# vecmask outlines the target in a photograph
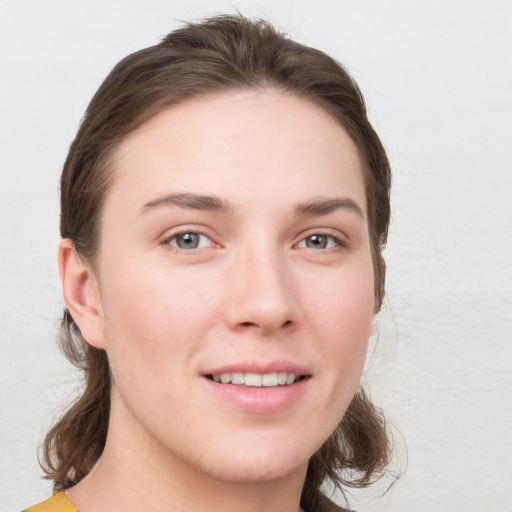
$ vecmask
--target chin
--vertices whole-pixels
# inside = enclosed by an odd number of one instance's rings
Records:
[[[264,483],[281,480],[300,473],[306,474],[310,454],[301,449],[293,449],[287,454],[282,449],[264,450],[256,448],[252,453],[245,450],[234,448],[229,457],[216,457],[215,461],[203,464],[204,473],[214,474],[215,478],[225,483],[247,484]]]
[[[304,461],[286,464],[279,460],[279,464],[262,465],[260,464],[246,464],[241,467],[233,466],[221,468],[218,466],[215,467],[215,475],[217,479],[225,483],[246,484],[263,484],[282,480],[298,473],[302,473],[306,474],[308,461]]]

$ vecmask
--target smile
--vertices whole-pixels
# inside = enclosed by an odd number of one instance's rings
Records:
[[[308,394],[308,389],[314,389],[313,374],[310,368],[298,364],[286,359],[280,360],[275,359],[264,361],[238,361],[224,366],[210,367],[201,373],[202,381],[208,391],[214,399],[231,408],[245,413],[270,415],[282,412],[295,406]]]
[[[217,383],[226,384],[230,384],[249,387],[266,387],[287,386],[296,383],[304,377],[298,376],[292,372],[257,373],[249,372],[226,372],[228,373],[213,374],[207,375],[207,378]]]

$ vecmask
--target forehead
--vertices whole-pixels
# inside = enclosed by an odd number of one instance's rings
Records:
[[[325,197],[334,194],[350,195],[364,204],[364,190],[361,161],[356,146],[342,126],[324,110],[308,100],[283,92],[250,90],[208,95],[185,101],[159,113],[124,140],[114,156],[114,183],[108,195],[121,196],[139,203],[148,201],[163,193],[178,191],[220,195],[235,203],[246,204],[265,196],[281,203],[286,196],[298,201],[306,200],[313,195]]]

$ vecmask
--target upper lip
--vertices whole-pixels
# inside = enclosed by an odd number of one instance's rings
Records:
[[[274,361],[270,362],[254,361],[250,362],[245,362],[233,363],[226,365],[213,367],[201,372],[202,375],[217,375],[227,373],[249,373],[266,374],[284,372],[289,373],[293,373],[298,376],[307,376],[312,373],[305,367],[289,361]]]

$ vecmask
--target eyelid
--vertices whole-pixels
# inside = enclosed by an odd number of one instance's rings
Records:
[[[303,242],[309,237],[316,235],[325,236],[334,240],[338,248],[347,248],[349,245],[349,241],[348,237],[338,230],[330,228],[312,228],[301,234],[299,240],[293,245],[296,247]],[[335,249],[334,247],[330,248],[323,249],[324,251],[329,250]]]
[[[165,233],[160,240],[160,244],[165,246],[168,249],[181,254],[185,254],[189,255],[196,252],[196,251],[203,250],[213,247],[221,247],[214,239],[214,235],[207,228],[191,225],[187,225],[174,228],[165,232]],[[187,249],[182,249],[170,243],[174,238],[187,233],[190,233],[204,236],[208,238],[211,243],[206,247],[202,247]]]

